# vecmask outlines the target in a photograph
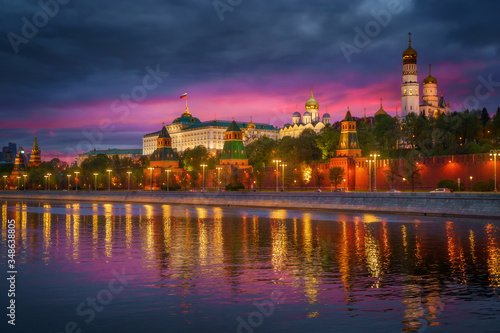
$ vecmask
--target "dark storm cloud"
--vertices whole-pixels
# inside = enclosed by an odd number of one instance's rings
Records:
[[[224,14],[224,21],[220,20],[212,1],[188,0],[177,2],[155,0],[98,2],[73,0],[59,7],[59,12],[26,44],[19,45],[19,54],[15,53],[7,37],[9,31],[21,35],[22,16],[32,22],[33,14],[41,9],[37,1],[1,1],[0,17],[0,54],[1,72],[0,117],[25,117],[40,112],[54,118],[60,106],[113,100],[141,81],[146,67],[160,65],[161,69],[170,73],[168,83],[150,93],[157,97],[183,91],[190,85],[237,77],[258,84],[272,75],[296,72],[312,73],[307,82],[300,82],[306,88],[317,83],[315,73],[331,76],[331,81],[341,82],[350,87],[361,87],[376,84],[382,79],[401,72],[401,54],[407,45],[407,32],[413,32],[414,46],[419,53],[420,73],[426,73],[425,63],[478,63],[477,72],[468,73],[473,82],[478,75],[493,73],[496,81],[500,81],[498,58],[498,38],[500,30],[495,22],[500,3],[491,1],[400,1],[401,12],[391,16],[391,21],[348,63],[339,46],[342,42],[353,44],[355,26],[363,30],[367,23],[374,20],[372,11],[386,10],[390,1],[315,1],[283,0],[279,1],[245,0]],[[491,109],[498,101],[498,94],[486,102]],[[474,93],[474,84],[464,90]]]

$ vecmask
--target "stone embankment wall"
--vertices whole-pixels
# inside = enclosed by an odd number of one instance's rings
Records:
[[[296,192],[292,193],[282,192],[278,193],[242,192],[145,192],[141,191],[101,192],[63,192],[59,191],[42,192],[5,191],[0,193],[0,200],[6,200],[10,199],[32,201],[76,201],[120,203],[142,203],[204,205],[243,207],[255,207],[279,209],[309,209],[330,210],[350,212],[373,212],[397,214],[406,214],[500,218],[500,194],[462,193],[388,193],[304,193]]]

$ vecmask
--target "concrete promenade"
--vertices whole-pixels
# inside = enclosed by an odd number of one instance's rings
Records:
[[[117,191],[107,192],[81,191],[76,192],[50,191],[0,191],[0,200],[51,201],[60,201],[65,202],[72,201],[114,203],[143,203],[197,205],[204,205],[234,207],[253,207],[279,209],[293,209],[326,210],[352,212],[372,212],[396,214],[405,214],[472,217],[500,218],[500,194],[466,193],[340,193],[282,192],[278,193],[270,192],[182,192]]]

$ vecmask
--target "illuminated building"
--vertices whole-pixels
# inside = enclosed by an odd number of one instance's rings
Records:
[[[18,176],[22,176],[21,177],[25,174],[26,174],[26,168],[25,163],[24,150],[21,148],[16,156],[15,161],[14,167],[11,175],[11,179],[15,181]]]
[[[33,147],[28,165],[28,167],[38,167],[41,163],[41,159],[40,152],[37,141],[37,137],[35,136],[34,144]]]
[[[318,101],[314,98],[312,90],[311,95],[309,99],[305,104],[305,111],[302,116],[297,110],[292,116],[292,124],[285,124],[283,128],[280,131],[280,139],[287,136],[294,137],[299,137],[302,132],[307,129],[311,129],[318,133],[328,124],[330,123],[330,116],[327,112],[323,115],[322,120],[320,120],[319,111],[319,105]]]
[[[431,116],[435,117],[441,113],[449,112],[450,108],[449,103],[446,103],[442,94],[438,102],[437,89],[437,80],[431,75],[430,66],[429,69],[429,76],[424,79],[423,84],[423,91],[422,104],[419,103],[419,85],[417,75],[417,51],[411,47],[411,32],[410,35],[408,48],[402,53],[403,61],[403,82],[401,86],[401,112],[403,117],[411,113],[422,113],[429,117]]]
[[[77,160],[77,165],[80,166],[83,161],[92,156],[102,155],[106,155],[111,158],[113,155],[117,155],[121,159],[126,157],[130,158],[134,161],[137,161],[141,157],[143,152],[142,149],[122,149],[113,148],[105,150],[97,150],[95,149],[86,153],[78,155]]]
[[[202,122],[197,118],[192,116],[187,107],[186,110],[180,117],[174,119],[172,123],[166,126],[168,132],[171,137],[173,151],[182,152],[188,149],[192,149],[198,146],[203,146],[212,152],[223,150],[225,133],[228,128],[231,124],[231,121],[217,120],[213,120]],[[242,138],[244,145],[263,137],[267,137],[276,140],[279,138],[279,130],[272,125],[250,122],[248,123],[236,123],[242,132]],[[151,155],[157,147],[157,139],[160,134],[160,131],[143,135],[143,151],[144,155]]]

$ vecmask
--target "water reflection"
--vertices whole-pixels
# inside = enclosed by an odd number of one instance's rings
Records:
[[[127,267],[136,277],[139,288],[135,296],[145,310],[163,309],[169,316],[182,315],[213,316],[205,304],[215,307],[230,304],[251,305],[254,300],[269,299],[270,293],[278,290],[288,295],[279,316],[317,320],[328,317],[334,306],[346,313],[344,318],[365,316],[374,321],[385,312],[391,312],[396,323],[391,327],[417,333],[423,326],[450,325],[447,305],[478,299],[498,298],[495,293],[500,286],[500,225],[493,221],[422,219],[383,217],[371,214],[356,215],[273,210],[228,210],[217,207],[183,207],[170,205],[90,204],[8,203],[2,204],[2,235],[6,234],[6,218],[15,218],[21,250],[32,260],[40,250],[44,265],[63,264],[76,272],[85,267],[89,279],[99,275],[100,264],[126,263]],[[147,303],[159,293],[165,298]],[[173,297],[176,305],[161,305]],[[363,327],[357,321],[352,327]]]

